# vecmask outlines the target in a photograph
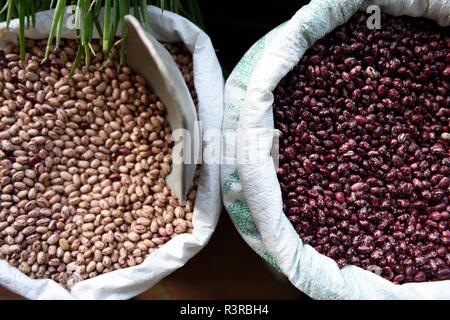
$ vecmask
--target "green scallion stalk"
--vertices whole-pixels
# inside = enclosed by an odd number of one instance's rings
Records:
[[[130,14],[131,4],[133,5],[133,13],[141,22],[146,30],[150,30],[150,20],[147,8],[149,1],[145,0],[0,0],[0,21],[5,21],[8,28],[12,19],[18,18],[19,22],[20,61],[24,61],[26,44],[25,29],[36,26],[36,13],[43,10],[54,9],[52,23],[45,52],[44,60],[48,58],[52,48],[53,41],[55,40],[55,46],[59,47],[63,28],[66,5],[77,5],[75,25],[80,27],[77,33],[80,49],[77,53],[72,69],[76,69],[84,53],[87,65],[89,65],[92,48],[91,44],[94,26],[100,38],[105,60],[106,61],[110,55],[113,47],[120,44],[120,62],[124,61],[127,32],[125,22],[125,15]],[[163,10],[170,10],[185,16],[203,28],[203,22],[197,0],[156,0],[155,4]],[[114,41],[120,24],[122,27],[121,40]],[[102,7],[104,13],[103,22],[101,18]]]

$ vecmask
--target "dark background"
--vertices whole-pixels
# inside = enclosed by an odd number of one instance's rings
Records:
[[[253,0],[228,0],[224,2],[209,0],[199,0],[205,24],[205,30],[211,38],[226,76],[230,73],[243,55],[255,42],[271,30],[280,24],[290,19],[302,5],[309,3],[309,0],[282,0],[278,1],[274,0],[261,1]]]

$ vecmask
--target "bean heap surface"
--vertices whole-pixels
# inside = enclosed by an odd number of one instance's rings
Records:
[[[165,176],[171,171],[171,130],[165,118],[165,107],[147,87],[144,79],[124,64],[119,69],[118,54],[115,50],[103,69],[103,56],[98,42],[93,47],[96,54],[88,68],[77,69],[71,79],[69,74],[76,51],[77,43],[68,39],[43,63],[46,41],[27,40],[26,62],[22,68],[16,46],[8,44],[0,55],[0,170],[0,257],[33,278],[50,278],[69,288],[79,281],[112,271],[141,264],[147,256],[177,235],[193,231],[192,218],[196,187],[191,188],[186,204],[180,203],[164,182]],[[195,101],[191,56],[182,44],[165,44],[180,67]]]
[[[296,66],[280,83],[275,90],[274,115],[276,126],[281,132],[279,179],[284,203],[283,210],[303,240],[321,253],[336,260],[339,266],[352,264],[377,273],[395,283],[416,282],[450,279],[450,43],[449,28],[443,28],[431,21],[417,18],[382,16],[382,30],[369,30],[366,25],[366,16],[357,13],[348,23],[339,27],[312,46]]]

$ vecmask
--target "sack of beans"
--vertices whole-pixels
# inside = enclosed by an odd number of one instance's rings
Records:
[[[231,164],[222,168],[223,194],[225,205],[240,232],[252,247],[269,262],[283,272],[297,288],[315,299],[450,299],[450,37],[450,2],[446,0],[393,0],[389,1],[331,0],[314,0],[297,12],[289,22],[273,31],[249,50],[227,81],[225,92],[224,127],[235,131],[226,138],[224,150],[231,150]]]
[[[119,50],[115,49],[105,66],[100,44],[93,41],[90,69],[78,67],[72,77],[68,75],[78,47],[75,31],[63,26],[60,48],[43,61],[51,19],[48,11],[36,15],[36,27],[26,31],[27,42],[24,66],[20,62],[17,41],[19,22],[12,21],[8,30],[2,23],[0,58],[0,88],[1,92],[0,127],[0,285],[30,299],[127,299],[141,293],[184,264],[206,245],[216,226],[221,208],[218,165],[199,165],[194,185],[188,194],[186,202],[181,202],[166,185],[165,176],[170,172],[172,140],[170,127],[165,118],[165,107],[152,92],[139,72],[119,63]],[[191,22],[171,12],[149,7],[151,33],[164,44],[177,63],[191,92],[204,132],[210,129],[220,130],[223,110],[223,79],[220,66],[208,36]]]

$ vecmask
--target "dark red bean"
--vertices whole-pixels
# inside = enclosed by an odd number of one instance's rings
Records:
[[[62,60],[55,58],[53,59],[52,59],[50,63],[51,67],[53,67],[59,69],[63,68],[64,66],[64,62]]]
[[[38,156],[35,156],[31,157],[28,161],[28,165],[33,168],[37,164],[41,162],[43,160]]]
[[[79,129],[86,130],[90,128],[90,125],[86,122],[82,122],[82,124],[81,122],[79,126],[81,128]]]
[[[443,268],[445,269],[441,269],[437,271],[437,278],[440,280],[445,280],[450,278],[450,268]]]
[[[109,176],[109,180],[112,182],[120,181],[121,179],[120,174],[115,172],[113,173]]]
[[[120,155],[129,155],[131,152],[129,148],[125,147],[120,147],[117,149],[117,153]]]
[[[442,75],[449,77],[450,75],[450,65],[448,66],[442,71]]]

